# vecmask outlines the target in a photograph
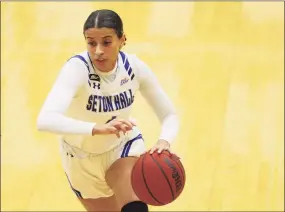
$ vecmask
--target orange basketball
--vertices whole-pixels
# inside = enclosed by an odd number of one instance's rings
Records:
[[[171,155],[168,151],[164,151],[159,154],[155,151],[152,155],[148,152],[140,156],[134,167],[132,171],[131,180],[132,186],[134,191],[140,200],[150,205],[156,206],[160,206],[168,204],[172,202],[179,197],[184,188],[185,182],[185,171],[183,166],[179,158],[174,154]]]

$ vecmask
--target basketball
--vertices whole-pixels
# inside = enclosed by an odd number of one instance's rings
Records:
[[[160,206],[168,204],[172,202],[177,199],[182,192],[184,188],[185,182],[185,171],[183,166],[179,158],[175,154],[171,154],[167,151],[163,151],[163,152],[159,154],[155,151],[152,155],[148,152],[140,156],[140,157],[134,166],[131,176],[131,181],[133,189],[135,193],[139,199],[147,204],[155,206]]]

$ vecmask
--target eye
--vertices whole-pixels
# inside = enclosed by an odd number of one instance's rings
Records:
[[[112,43],[109,41],[104,41],[104,45],[106,46]]]
[[[96,43],[94,42],[88,42],[88,45],[95,46],[96,46]]]

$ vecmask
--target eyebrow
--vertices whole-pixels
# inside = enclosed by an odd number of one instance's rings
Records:
[[[112,36],[111,35],[107,35],[109,36],[105,36],[101,38],[110,38],[108,37],[112,38]],[[93,39],[95,38],[90,37],[86,37],[86,38]]]

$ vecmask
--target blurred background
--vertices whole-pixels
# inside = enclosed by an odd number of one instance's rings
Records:
[[[123,20],[128,43],[123,49],[129,53],[134,53],[148,64],[156,74],[161,84],[176,106],[181,122],[181,131],[172,149],[181,157],[186,170],[187,180],[184,192],[174,203],[163,207],[150,207],[154,211],[235,210],[275,210],[283,211],[284,197],[284,75],[284,2],[115,2],[1,2],[1,178],[1,211],[27,210],[32,211],[53,211],[83,210],[69,186],[61,167],[57,137],[51,134],[38,132],[36,128],[36,119],[39,111],[61,68],[67,59],[74,54],[86,49],[82,30],[84,22],[93,10],[105,8],[116,10]],[[161,129],[158,120],[143,98],[139,95],[134,105],[133,115],[138,121],[149,147],[155,143]]]

